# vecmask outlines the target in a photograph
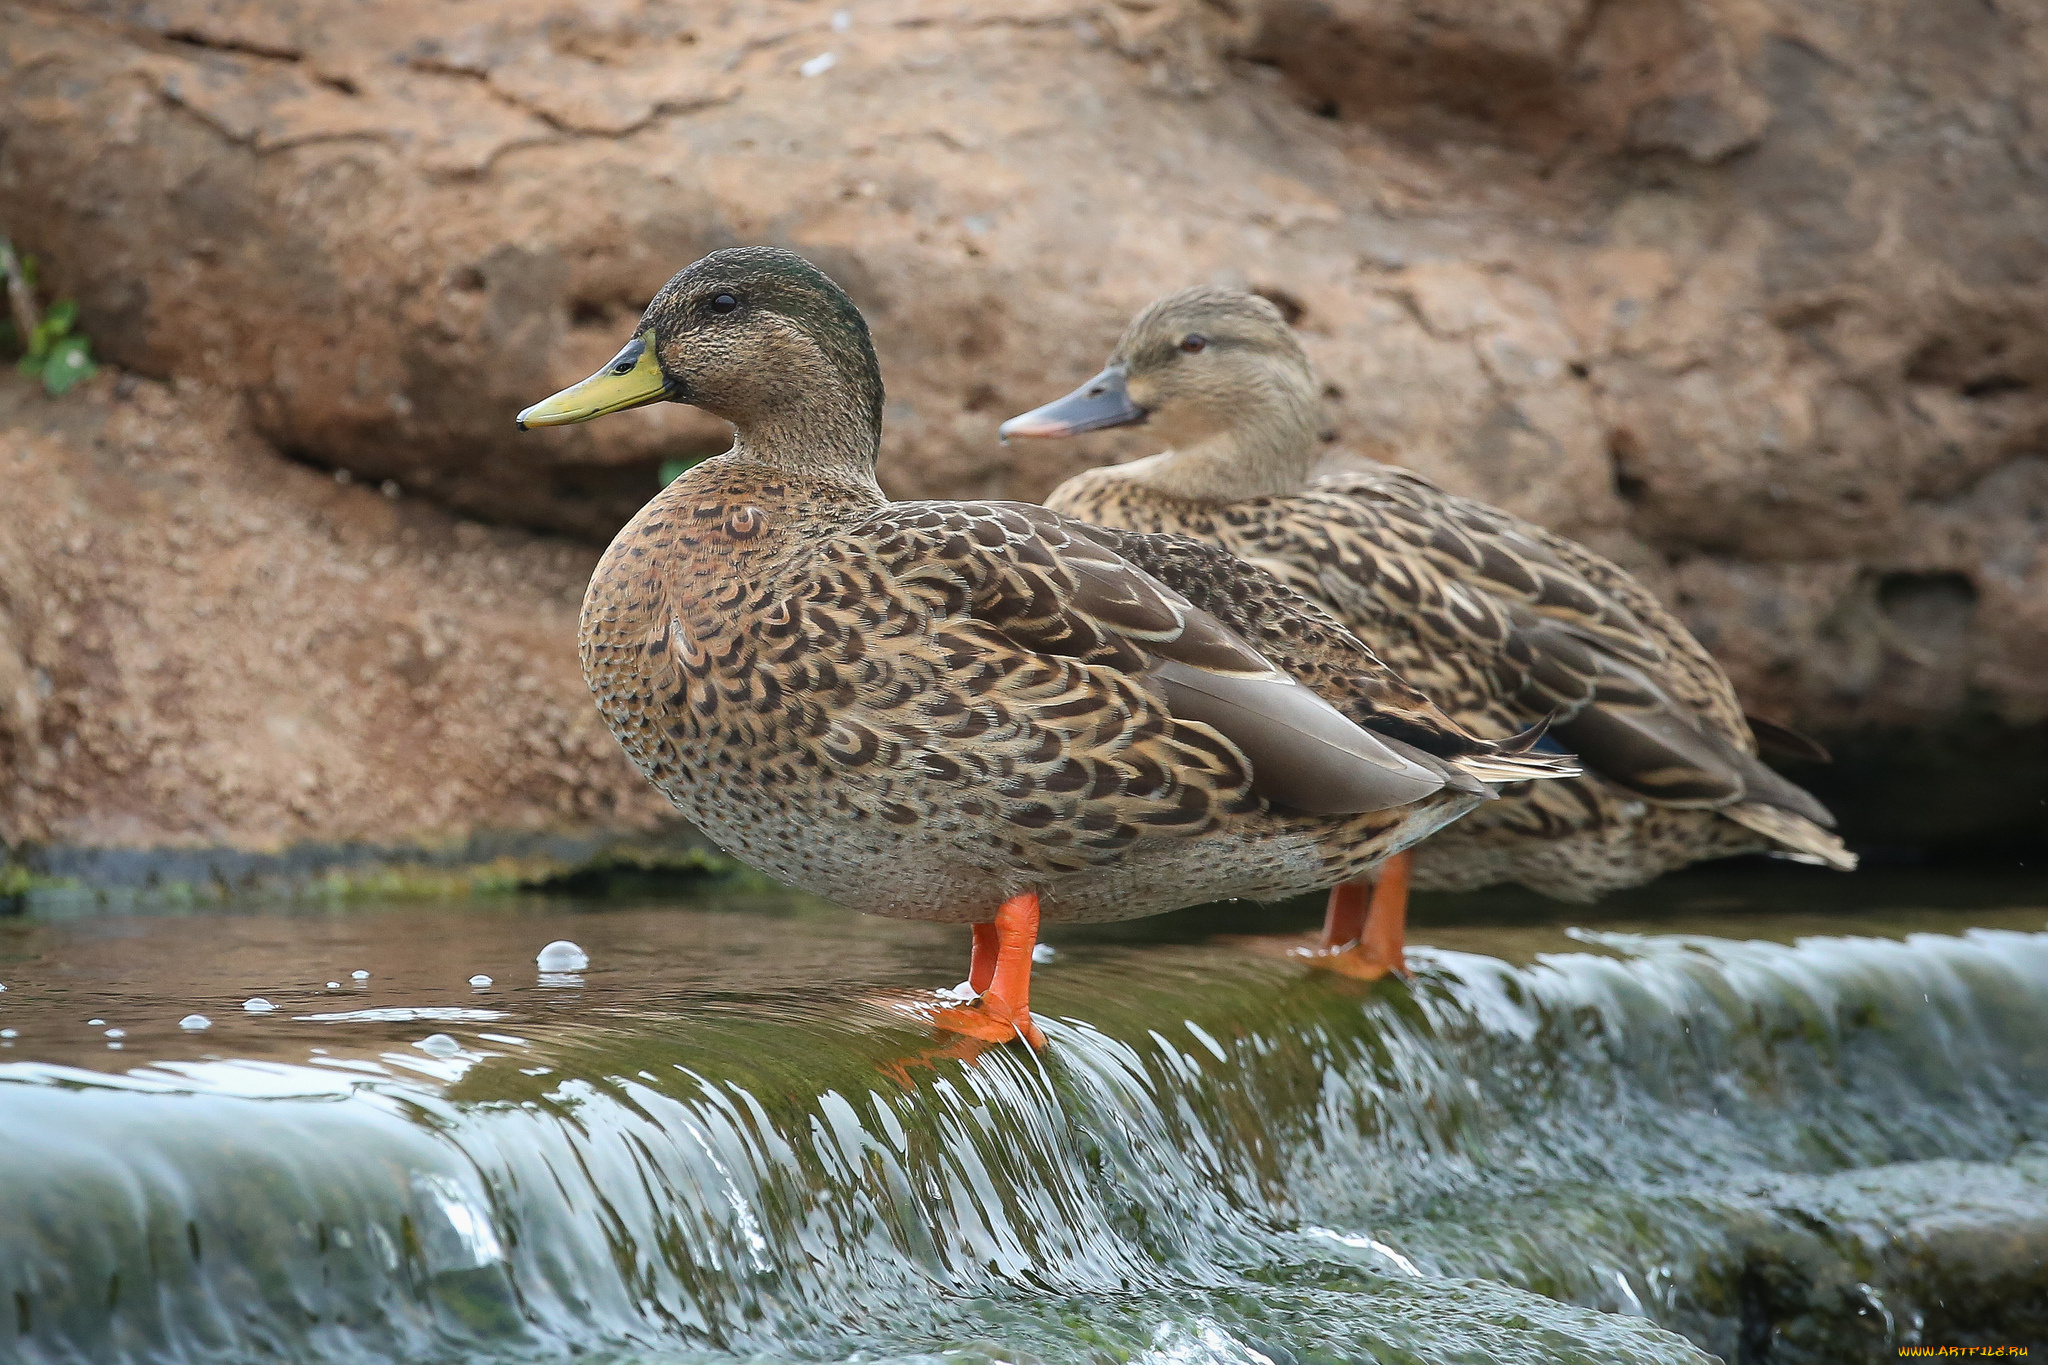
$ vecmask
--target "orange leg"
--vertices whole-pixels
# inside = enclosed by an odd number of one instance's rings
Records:
[[[1000,949],[1000,937],[996,923],[989,922],[972,925],[973,943],[968,984],[978,995],[987,992],[992,983]]]
[[[980,998],[971,1004],[946,1008],[930,1016],[936,1027],[992,1042],[1005,1042],[1020,1036],[1036,1049],[1045,1047],[1044,1037],[1028,1013],[1030,976],[1039,927],[1039,899],[1035,890],[1011,898],[1000,907],[992,924],[976,924],[969,984],[980,992]]]
[[[1386,860],[1372,884],[1369,903],[1359,880],[1341,884],[1330,892],[1322,952],[1315,955],[1315,965],[1365,980],[1375,980],[1391,972],[1404,977],[1409,975],[1404,956],[1405,926],[1413,854],[1405,851]]]
[[[1382,867],[1375,885],[1358,946],[1369,962],[1378,965],[1381,972],[1390,971],[1403,977],[1409,976],[1404,954],[1406,922],[1413,862],[1413,852],[1403,851],[1389,859]]]
[[[1337,952],[1357,942],[1361,935],[1367,909],[1367,895],[1372,885],[1370,878],[1341,883],[1329,892],[1321,949],[1326,952]]]

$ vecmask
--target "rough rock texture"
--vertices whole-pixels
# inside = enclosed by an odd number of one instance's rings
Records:
[[[10,375],[0,380],[0,466],[9,492],[0,509],[0,815],[7,841],[92,847],[232,846],[270,850],[308,842],[446,844],[486,832],[657,830],[668,807],[633,771],[587,702],[569,640],[593,553],[585,547],[455,520],[445,511],[285,463],[231,423],[235,401],[207,390],[106,376],[57,403]]]
[[[765,240],[805,251],[849,287],[875,324],[891,394],[883,473],[894,493],[1034,496],[1104,450],[1138,453],[1143,434],[1075,450],[1001,450],[993,425],[1089,374],[1132,309],[1200,278],[1260,286],[1292,309],[1329,384],[1333,456],[1389,457],[1589,540],[1671,592],[1760,713],[1858,744],[1881,776],[1902,734],[1983,736],[1966,773],[1935,744],[1924,773],[1979,792],[1994,823],[2038,796],[2039,772],[1985,776],[2048,716],[2048,92],[2048,15],[2008,0],[1097,0],[818,0],[400,3],[396,0],[0,0],[0,214],[119,365],[240,395],[257,437],[292,460],[351,472],[478,518],[600,541],[651,491],[661,458],[717,446],[719,426],[680,406],[522,437],[508,415],[608,358],[646,298],[674,269],[715,246]]]

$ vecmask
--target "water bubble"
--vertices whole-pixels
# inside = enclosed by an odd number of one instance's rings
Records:
[[[104,1026],[106,1021],[100,1018],[88,1019],[88,1026]]]
[[[1057,950],[1050,944],[1040,943],[1034,946],[1032,953],[1032,961],[1036,964],[1043,964],[1051,962],[1058,956]]]
[[[357,969],[351,973],[352,980],[363,981],[369,979],[370,973],[366,970]]]
[[[254,997],[244,1002],[243,1007],[246,1011],[253,1013],[260,1013],[269,1012],[275,1009],[274,1005],[266,999],[259,997]]]
[[[13,1028],[7,1028],[5,1029],[0,1029],[0,1038],[9,1039],[18,1037],[18,1030]]]
[[[326,989],[340,989],[340,983],[336,981],[330,981],[326,983]]]
[[[468,979],[468,984],[476,988],[484,988],[493,984],[493,980],[490,976],[482,974],[475,974]]]
[[[541,950],[536,959],[539,969],[544,972],[572,972],[584,970],[589,964],[588,954],[576,944],[566,940],[558,940],[550,943]]]
[[[125,1030],[117,1027],[115,1028],[109,1028],[105,1030],[104,1036],[113,1039],[125,1038],[126,1034]]]
[[[807,78],[821,75],[830,70],[837,62],[836,53],[825,52],[811,58],[800,64],[798,68],[800,75]]]
[[[850,29],[852,22],[852,16],[849,10],[845,9],[836,10],[831,16],[830,25],[834,32],[843,32]]]
[[[435,1033],[415,1042],[413,1046],[433,1056],[440,1057],[452,1056],[462,1050],[460,1042],[445,1033]]]
[[[179,1028],[189,1031],[202,1031],[210,1027],[212,1022],[207,1016],[197,1013],[191,1013],[179,1020]]]

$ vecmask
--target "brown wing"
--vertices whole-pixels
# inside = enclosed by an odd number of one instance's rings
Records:
[[[1336,608],[1341,619],[1376,640],[1400,641],[1420,661],[1416,669],[1461,717],[1512,729],[1554,717],[1552,733],[1592,770],[1627,789],[1668,805],[1716,807],[1747,798],[1777,805],[1824,824],[1831,822],[1816,800],[1760,764],[1724,673],[1661,604],[1623,571],[1583,548],[1485,505],[1444,493],[1409,471],[1388,469],[1326,477],[1300,495],[1241,504],[1230,531],[1260,563],[1278,562]]]
[[[1106,761],[1154,731],[1179,744],[1219,748],[1248,773],[1250,789],[1267,800],[1312,813],[1350,813],[1410,804],[1444,788],[1446,777],[1364,731],[1220,621],[1073,524],[1044,509],[1021,504],[894,503],[856,530],[837,552],[872,554],[876,569],[902,583],[902,597],[928,603],[924,629],[898,635],[894,648],[914,652],[926,637],[940,643],[944,668],[927,677],[918,706],[927,714],[992,702],[1006,707],[1014,722],[1048,728],[1044,760],[1056,768],[1069,758]]]
[[[1667,607],[1630,573],[1582,545],[1488,505],[1444,492],[1412,471],[1388,469],[1318,481],[1318,486],[1371,488],[1377,496],[1403,508],[1405,517],[1434,523],[1433,546],[1443,567],[1482,557],[1491,567],[1487,573],[1459,572],[1497,593],[1514,593],[1539,616],[1570,628],[1613,656],[1649,671],[1658,687],[1709,727],[1749,748],[1746,726],[1731,684],[1719,664]],[[1525,570],[1537,577],[1539,588],[1533,594],[1521,591],[1518,584]],[[1470,548],[1444,558],[1445,540],[1469,541]],[[1521,567],[1498,572],[1504,562]]]
[[[1410,686],[1320,604],[1283,583],[1271,573],[1206,542],[1179,535],[1145,534],[1088,526],[1079,532],[1109,547],[1216,618],[1336,705],[1362,727],[1439,758],[1461,760],[1495,755],[1502,747],[1471,735],[1420,691]]]

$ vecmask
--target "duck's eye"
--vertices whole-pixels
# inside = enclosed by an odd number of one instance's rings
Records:
[[[712,312],[723,315],[732,313],[739,307],[739,301],[735,296],[729,293],[721,293],[711,299],[709,306]]]
[[[1207,338],[1199,334],[1190,334],[1181,340],[1179,347],[1181,351],[1190,354],[1198,353],[1204,350],[1208,344]]]

